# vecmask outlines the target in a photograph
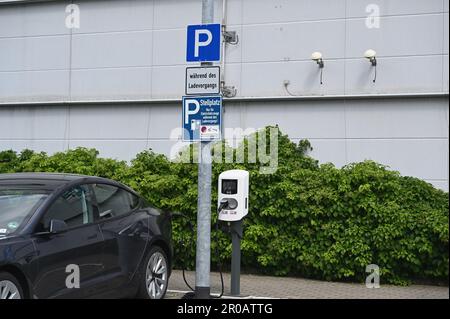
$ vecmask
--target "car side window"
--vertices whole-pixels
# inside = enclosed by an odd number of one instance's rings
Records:
[[[48,231],[50,228],[50,224],[51,220],[55,219],[63,221],[70,227],[74,227],[90,223],[94,221],[94,210],[91,191],[88,186],[83,185],[76,186],[66,191],[56,199],[56,200],[50,207],[45,214],[41,223],[43,230]]]
[[[97,205],[99,212],[100,219],[120,216],[128,213],[137,208],[139,204],[139,198],[133,194],[119,187],[114,186],[106,184],[93,184],[92,186],[94,193],[96,197]]]

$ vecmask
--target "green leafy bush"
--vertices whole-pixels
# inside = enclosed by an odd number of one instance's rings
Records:
[[[301,141],[298,145],[290,141],[286,135],[278,135],[279,164],[275,174],[260,174],[260,162],[239,164],[213,163],[213,198],[211,206],[214,222],[216,221],[217,179],[220,172],[234,168],[247,169],[250,173],[250,212],[244,223],[245,231],[242,243],[242,260],[244,269],[270,274],[283,275],[295,275],[328,280],[344,280],[363,281],[367,275],[365,271],[367,264],[377,264],[380,268],[382,282],[404,284],[416,279],[448,280],[449,252],[449,207],[448,194],[417,178],[405,177],[373,161],[351,164],[339,169],[330,164],[321,165],[306,154],[311,148],[308,141]],[[178,218],[174,222],[174,240],[176,244],[176,266],[193,268],[195,259],[195,230],[197,199],[197,165],[170,161],[165,157],[149,150],[139,153],[131,163],[98,157],[98,152],[93,149],[78,148],[50,156],[44,153],[36,153],[28,150],[18,153],[9,150],[0,152],[0,173],[13,172],[66,172],[101,176],[118,180],[137,190],[154,205],[167,210],[183,212],[190,220]],[[231,252],[230,239],[225,233],[213,231],[212,249],[219,248],[220,259],[227,265]],[[248,138],[238,147],[248,149]],[[268,129],[255,134],[269,134]],[[213,253],[213,265],[218,261]]]

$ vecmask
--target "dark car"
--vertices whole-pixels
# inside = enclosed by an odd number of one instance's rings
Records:
[[[163,298],[166,292],[171,271],[172,250],[171,231],[171,215],[151,206],[147,201],[131,189],[117,182],[103,178],[68,174],[22,173],[20,174],[0,174],[0,299],[41,298],[116,298],[133,297],[155,299]]]

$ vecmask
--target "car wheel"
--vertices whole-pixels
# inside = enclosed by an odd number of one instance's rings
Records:
[[[168,266],[169,264],[167,256],[163,249],[157,246],[153,246],[150,250],[145,259],[142,265],[143,266],[139,292],[138,293],[138,298],[151,299],[163,299],[167,290],[169,278],[169,271]]]
[[[23,292],[21,287],[18,281],[15,277],[8,273],[4,272],[0,272],[0,299],[23,299]]]

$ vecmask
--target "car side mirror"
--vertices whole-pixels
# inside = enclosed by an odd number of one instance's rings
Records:
[[[62,220],[52,219],[50,222],[50,232],[51,234],[55,234],[63,232],[67,230],[68,229],[68,225],[63,221]]]

